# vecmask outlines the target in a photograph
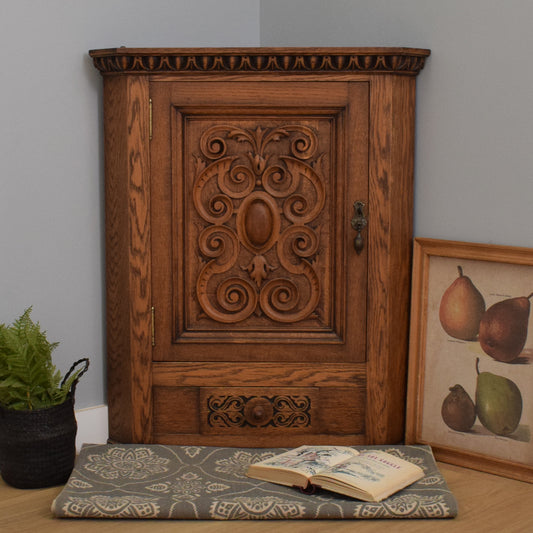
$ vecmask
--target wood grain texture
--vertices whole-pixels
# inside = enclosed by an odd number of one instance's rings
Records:
[[[111,119],[105,121],[106,217],[106,280],[108,383],[108,394],[110,429],[110,438],[124,441],[135,440],[147,440],[150,415],[150,317],[151,295],[150,286],[149,163],[147,146],[148,126],[147,116],[148,84],[144,78],[106,79],[104,90],[104,114]]]
[[[414,80],[406,80],[394,77],[382,76],[372,81],[372,94],[369,187],[370,193],[370,213],[373,218],[369,228],[370,251],[369,256],[368,339],[368,369],[369,377],[367,425],[371,442],[384,442],[391,439],[399,442],[403,438],[404,418],[403,411],[391,409],[391,405],[405,405],[406,363],[408,347],[408,330],[411,260],[414,130]]]
[[[400,49],[121,49],[90,52],[105,79],[106,169],[108,273],[109,395],[111,438],[118,441],[219,445],[296,445],[305,443],[395,443],[403,438],[411,260],[415,77],[429,51]],[[286,394],[289,403],[302,396],[310,399],[310,419],[298,426],[275,426],[269,417],[277,399]],[[351,225],[355,201],[362,201],[369,224],[361,230],[364,246],[359,254],[354,248],[355,231]],[[226,402],[221,416],[247,422],[217,429],[213,412]],[[155,346],[150,344],[150,309],[155,308]],[[153,139],[149,141],[149,98],[153,103]]]
[[[158,386],[205,386],[252,386],[258,383],[270,386],[277,384],[281,386],[288,386],[296,383],[303,386],[342,387],[351,384],[365,388],[366,372],[365,364],[338,364],[308,363],[304,365],[300,362],[292,363],[258,363],[243,365],[232,365],[228,373],[228,367],[225,363],[207,362],[185,362],[165,363],[153,362],[153,385]]]
[[[123,199],[128,197],[127,160],[127,137],[124,133],[128,110],[122,96],[126,90],[127,80],[117,78],[104,80],[104,115],[109,118],[104,122],[105,156],[106,264],[106,301],[107,365],[109,424],[112,429],[113,437],[120,440],[129,438],[133,421],[131,409],[132,377],[131,364],[121,359],[120,354],[130,354],[129,298],[124,297],[129,291],[129,252],[128,239],[123,237],[128,235],[129,221],[128,211],[122,207]]]

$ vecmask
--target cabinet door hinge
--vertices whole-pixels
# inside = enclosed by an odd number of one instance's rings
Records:
[[[153,135],[153,107],[152,98],[149,98],[149,139],[151,142]]]
[[[155,346],[155,308],[153,305],[151,308],[151,342],[152,346]]]

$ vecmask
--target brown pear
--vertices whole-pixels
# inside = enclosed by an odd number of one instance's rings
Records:
[[[458,339],[469,341],[476,340],[479,330],[480,321],[485,311],[485,302],[483,297],[479,291],[472,282],[469,277],[464,275],[462,267],[458,266],[459,277],[452,283],[444,293],[440,302],[439,317],[442,326],[448,335]]]
[[[509,363],[517,358],[523,350],[527,338],[530,309],[530,300],[533,293],[526,297],[519,297],[507,299],[496,303],[489,308],[483,316],[480,323],[479,340],[482,349],[490,356],[496,360]]]
[[[449,389],[449,393],[444,400],[441,409],[441,415],[443,420],[447,426],[456,431],[465,432],[470,430],[474,424],[476,417],[476,409],[474,403],[471,398],[461,385],[457,384]]]

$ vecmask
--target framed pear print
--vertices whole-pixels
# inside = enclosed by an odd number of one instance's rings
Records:
[[[516,247],[415,238],[414,248],[406,428],[406,442],[430,444],[438,460],[533,483],[533,311],[533,249]]]

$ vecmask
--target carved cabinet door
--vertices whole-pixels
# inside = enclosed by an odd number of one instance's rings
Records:
[[[176,434],[205,436],[204,443],[294,443],[323,435],[352,435],[364,433],[368,227],[361,227],[357,252],[354,246],[354,201],[368,205],[368,172],[369,84],[364,81],[282,81],[203,82],[154,80],[150,84],[153,119],[151,150],[151,222],[154,323],[153,370],[154,435]]]

